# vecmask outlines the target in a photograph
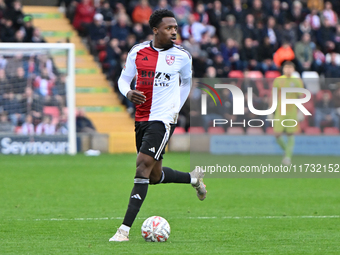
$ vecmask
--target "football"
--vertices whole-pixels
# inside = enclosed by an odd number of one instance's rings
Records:
[[[154,216],[147,218],[143,223],[141,229],[142,237],[146,240],[144,241],[153,242],[164,242],[169,238],[170,232],[170,226],[166,219],[163,218],[159,216]]]

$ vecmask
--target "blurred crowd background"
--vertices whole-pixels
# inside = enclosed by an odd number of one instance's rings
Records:
[[[221,0],[212,1],[172,0],[109,1],[93,0],[60,0],[58,4],[88,46],[89,50],[96,58],[118,94],[117,81],[124,65],[128,51],[137,43],[152,39],[152,32],[148,24],[149,17],[153,11],[162,8],[170,9],[175,13],[179,28],[177,42],[189,51],[193,58],[193,77],[201,79],[220,79],[229,78],[245,92],[249,86],[253,87],[254,95],[259,108],[267,106],[273,79],[280,75],[282,63],[291,60],[296,66],[296,76],[302,78],[306,87],[312,82],[313,97],[308,107],[314,116],[301,119],[301,132],[321,132],[329,126],[336,133],[339,127],[340,101],[340,86],[335,78],[340,78],[340,24],[338,18],[340,11],[340,1],[334,0],[325,1],[321,0]],[[32,26],[32,17],[22,14],[20,1],[8,1],[0,0],[1,38],[2,42],[43,42],[39,29]],[[196,118],[190,109],[189,100],[181,112],[179,126],[188,131],[192,119],[208,131],[210,124],[209,119]],[[194,80],[190,98],[192,102],[199,99],[201,91],[197,89],[197,80]],[[126,105],[129,112],[133,115],[134,107],[128,100],[121,96],[122,103]],[[232,106],[232,95],[224,95],[227,104]],[[55,100],[61,104],[62,100],[51,90]],[[44,72],[40,67],[40,73],[34,74],[38,77]],[[262,131],[271,132],[266,127]],[[4,77],[9,78],[5,70]]]

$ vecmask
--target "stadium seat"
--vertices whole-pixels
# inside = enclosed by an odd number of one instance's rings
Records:
[[[249,135],[263,135],[264,133],[262,128],[260,127],[249,127],[248,129],[247,127],[246,134]]]
[[[292,77],[297,78],[301,78],[301,74],[300,76],[299,72],[295,71],[294,73],[293,71]]]
[[[328,93],[331,99],[332,97],[332,92],[329,90],[320,90],[316,95],[316,101],[318,101],[322,100],[323,95],[326,93]]]
[[[306,127],[304,131],[306,135],[317,135],[321,134],[321,132],[320,128],[316,127]]]
[[[244,78],[244,75],[242,71],[237,70],[233,70],[229,72],[228,77],[231,78],[241,79]]]
[[[282,75],[281,74],[279,71],[266,71],[265,76],[265,78],[274,79]]]
[[[211,134],[224,134],[225,132],[225,130],[221,127],[209,127],[208,129],[208,133]]]
[[[338,135],[339,133],[339,129],[336,127],[325,127],[323,131],[324,134],[327,135]]]
[[[45,106],[43,109],[43,113],[46,115],[50,115],[54,118],[58,118],[60,115],[58,107],[54,106]]]
[[[320,80],[319,75],[317,72],[311,71],[304,71],[302,74],[302,78],[306,88],[307,89],[313,94],[319,93],[317,92],[320,91]]]
[[[176,127],[173,134],[182,134],[186,133],[185,129],[182,127]]]
[[[205,133],[205,131],[203,127],[189,127],[188,132],[192,134],[200,134]]]
[[[243,135],[244,133],[244,129],[241,127],[229,127],[227,130],[227,134],[232,135]]]
[[[261,79],[263,78],[263,74],[259,71],[249,71],[248,73],[248,77],[252,79]]]

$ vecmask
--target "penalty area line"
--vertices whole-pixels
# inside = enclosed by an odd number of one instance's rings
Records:
[[[313,215],[291,216],[287,216],[283,215],[281,216],[221,216],[223,217],[209,216],[187,217],[169,217],[169,219],[192,219],[196,220],[201,219],[205,220],[220,219],[233,219],[237,220],[242,219],[321,219],[340,218],[340,215]],[[63,218],[59,218],[25,219],[9,219],[7,220],[28,221],[89,221],[112,220],[122,220],[125,218],[121,217],[103,217],[99,218],[75,218],[71,219]],[[145,218],[138,217],[137,219],[139,219],[144,220]]]

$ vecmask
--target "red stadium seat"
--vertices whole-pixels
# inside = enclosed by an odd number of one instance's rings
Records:
[[[239,79],[244,78],[244,75],[242,71],[237,70],[233,70],[229,72],[228,77],[230,78],[234,78]]]
[[[176,127],[173,134],[182,134],[186,133],[185,129],[182,127]]]
[[[242,127],[229,127],[227,130],[227,134],[232,135],[243,135],[244,133],[244,131]]]
[[[321,134],[321,132],[320,128],[316,127],[308,127],[306,128],[305,128],[304,132],[306,133],[304,134],[311,135],[317,135]]]
[[[261,79],[263,78],[263,74],[259,71],[249,71],[248,73],[248,77],[252,79]]]
[[[327,135],[338,135],[339,133],[339,129],[336,127],[325,127],[323,131],[324,134]]]
[[[249,135],[263,135],[263,133],[264,133],[262,128],[260,127],[248,127],[246,132],[248,136]]]
[[[225,132],[225,130],[221,127],[209,127],[208,129],[208,133],[211,134],[224,134]]]
[[[274,79],[282,75],[281,74],[279,71],[267,71],[265,74],[265,78]]]
[[[200,134],[205,133],[205,131],[203,127],[189,127],[188,132],[192,134]]]

